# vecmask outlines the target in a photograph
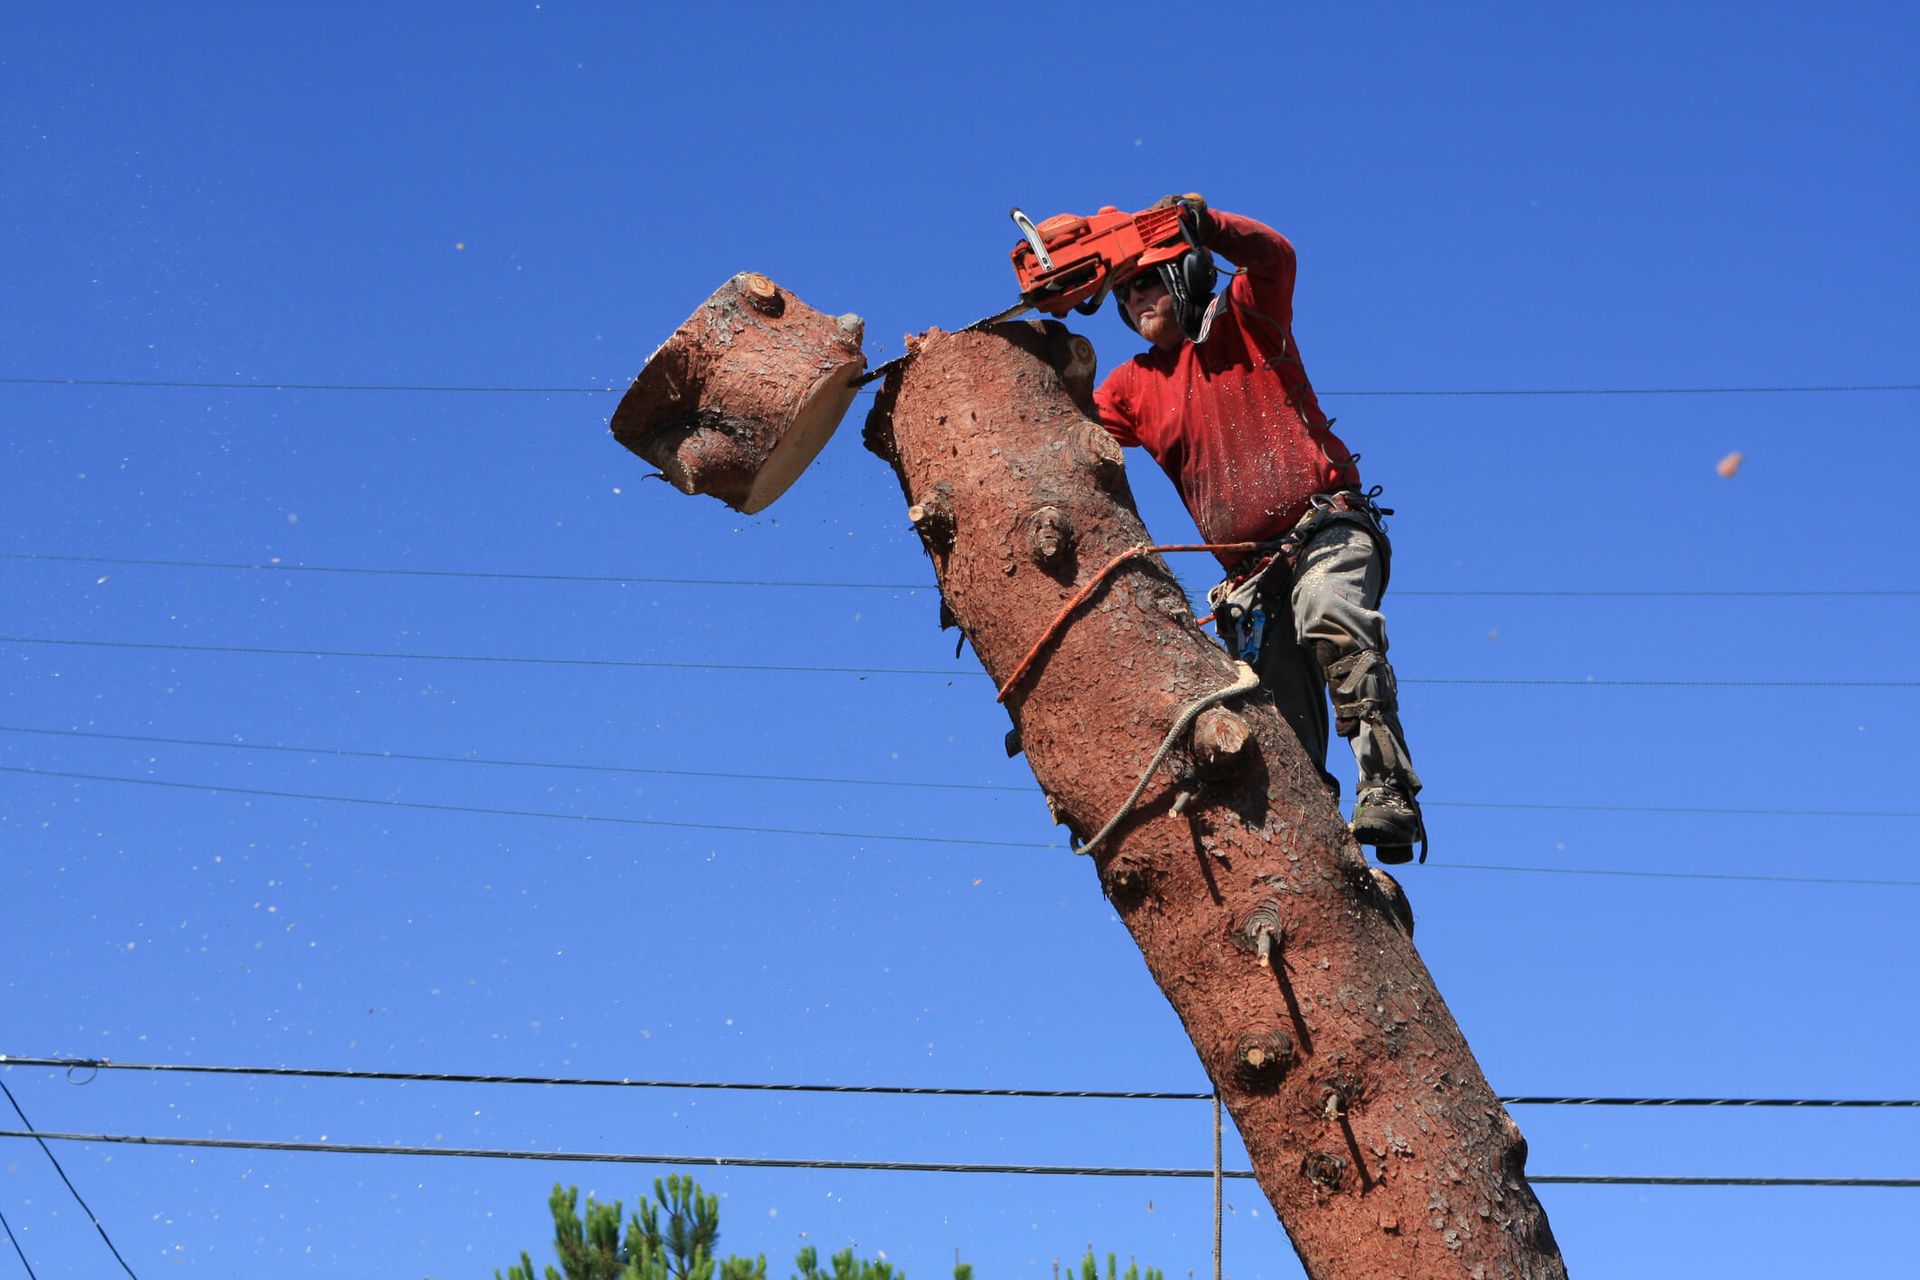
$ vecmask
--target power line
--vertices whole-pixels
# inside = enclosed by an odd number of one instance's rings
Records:
[[[202,1074],[274,1078],[557,1087],[596,1087],[932,1097],[1007,1098],[1057,1100],[1212,1101],[1211,1091],[1083,1090],[684,1080],[411,1072],[361,1069],[132,1062],[95,1058],[0,1055],[0,1068],[37,1066],[77,1071],[115,1071]],[[1498,1098],[1503,1105],[1693,1108],[1888,1109],[1920,1108],[1920,1099],[1881,1099],[1515,1095]]]
[[[346,796],[65,771],[16,766],[0,766],[0,772],[33,777],[123,784],[200,792],[486,816],[552,819],[574,824],[591,823],[674,828],[733,833],[1061,851],[1066,847],[1059,844],[951,837],[777,828],[618,816],[510,809],[416,801]],[[1920,888],[1920,880],[1883,879],[1544,867],[1508,864],[1437,864],[1437,869],[1661,879],[1877,887]]]
[[[1920,880],[1911,880],[1769,875],[1759,874],[1662,871],[1460,863],[1450,862],[1435,865],[1451,870],[1578,876],[1601,876],[1625,878],[1789,884],[1894,887],[1920,887]]]
[[[471,655],[341,650],[325,650],[240,646],[0,636],[0,643],[276,656],[373,659],[554,666],[688,670],[725,670],[817,674],[961,676],[979,677],[985,673],[956,667],[942,669],[798,665],[794,664],[723,664],[661,660],[535,657],[502,655]]]
[[[273,561],[259,562],[213,561],[90,556],[29,552],[0,553],[0,559],[27,560],[148,567],[462,579],[504,581],[528,581],[623,585],[707,586],[757,588],[852,589],[898,591],[933,590],[932,582],[906,583],[783,580],[540,573],[504,571],[480,571],[284,564]]]
[[[958,667],[944,668],[859,667],[826,665],[694,662],[668,660],[548,657],[317,649],[13,636],[0,635],[0,644],[10,644],[245,655],[558,666],[810,674],[896,675],[980,678],[985,671]],[[1520,687],[1814,689],[1920,688],[1920,680],[1847,680],[1592,678],[1464,677],[1398,676],[1398,684],[1409,685]]]
[[[567,771],[754,782],[771,782],[1032,794],[1035,786],[781,774],[559,762],[350,749],[335,747],[284,745],[28,727],[0,724],[0,732],[140,743],[144,744],[235,749],[309,756],[562,770]]]
[[[249,796],[489,816],[554,819],[570,822],[670,828],[747,834],[1064,851],[1064,844],[903,834],[869,833],[766,827],[619,816],[500,808],[312,793],[49,770],[0,765],[0,772],[51,778],[136,785]]]
[[[1380,389],[1328,391],[1319,394],[1357,398],[1448,398],[1665,396],[1895,392],[1920,391],[1920,384],[1841,384],[1633,387],[1425,389]]]
[[[25,1132],[9,1131],[0,1136],[32,1138],[40,1148],[73,1198],[92,1223],[116,1261],[132,1280],[137,1280],[135,1274],[112,1242],[104,1227],[74,1185],[45,1141],[47,1137],[59,1136],[37,1132],[4,1082],[0,1080],[0,1090],[18,1117]]]
[[[1920,391],[1920,383],[1883,384],[1801,384],[1633,387],[1366,389],[1323,390],[1316,393],[1323,397],[1382,398],[1437,397],[1464,398],[1740,395],[1902,392]],[[260,383],[182,380],[8,376],[0,376],[0,384],[106,388],[182,389],[233,391],[316,391],[509,394],[581,394],[604,395],[625,390],[625,384],[604,386],[472,385],[434,384],[283,382]]]
[[[107,1070],[226,1075],[255,1077],[423,1083],[798,1093],[812,1094],[1035,1099],[1062,1100],[1191,1101],[1211,1099],[1209,1092],[1182,1092],[874,1085],[844,1085],[813,1083],[675,1080],[411,1072],[349,1069],[238,1066],[171,1063],[138,1063],[93,1059],[0,1055],[0,1067],[33,1066],[64,1068],[70,1072]]]
[[[1676,806],[1617,804],[1452,801],[1422,799],[1422,808],[1459,808],[1468,809],[1651,814],[1834,818],[1854,816],[1897,819],[1920,818],[1920,810],[1885,811],[1775,808],[1716,806]]]
[[[934,582],[898,582],[607,575],[296,564],[267,561],[225,561],[94,556],[36,552],[0,552],[0,559],[165,568],[510,581],[616,585],[637,585],[913,592],[936,590]],[[1693,599],[1920,598],[1920,589],[1456,589],[1394,588],[1394,598],[1494,598]]]
[[[1920,1178],[1824,1178],[1768,1177],[1606,1175],[1527,1175],[1530,1182],[1545,1185],[1574,1185],[1676,1187],[1871,1188],[1920,1189]]]
[[[561,770],[565,771],[738,781],[963,791],[1032,795],[1036,784],[966,783],[924,779],[907,780],[633,766],[342,748],[329,746],[276,744],[0,724],[0,732],[144,744],[270,752],[303,756]],[[1920,819],[1920,810],[1748,808],[1732,806],[1685,806],[1428,800],[1422,806],[1496,810],[1629,813],[1679,815],[1899,819]]]
[[[37,1280],[35,1273],[4,1215],[0,1212],[0,1228],[4,1230],[30,1280]]]
[[[540,1161],[545,1162],[669,1165],[723,1168],[755,1168],[1006,1175],[1174,1178],[1212,1178],[1212,1168],[1129,1166],[1092,1166],[848,1160],[487,1148],[424,1147],[299,1141],[282,1141],[43,1131],[39,1135],[0,1129],[0,1139],[35,1136],[58,1141],[206,1149]],[[1920,1188],[1920,1178],[1824,1178],[1614,1175],[1528,1175],[1531,1182],[1547,1184],[1780,1187]],[[1252,1180],[1252,1170],[1223,1170],[1224,1177]]]
[[[1499,1100],[1505,1105],[1586,1106],[1642,1108],[1709,1108],[1872,1109],[1920,1108],[1920,1099],[1819,1099],[1759,1098],[1572,1096],[1522,1096],[1503,1097]]]
[[[289,382],[257,383],[183,380],[0,376],[0,384],[106,388],[181,389],[234,391],[400,392],[419,393],[548,394],[583,394],[604,395],[625,389],[624,385],[591,387],[582,386],[476,385],[433,384]]]

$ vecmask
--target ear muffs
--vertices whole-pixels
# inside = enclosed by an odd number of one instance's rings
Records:
[[[1185,337],[1196,344],[1204,342],[1210,331],[1213,312],[1214,290],[1218,282],[1219,273],[1211,253],[1203,247],[1195,246],[1178,259],[1164,265],[1160,270],[1175,304],[1175,316]]]
[[[1187,298],[1196,300],[1209,298],[1217,285],[1219,273],[1211,252],[1203,247],[1195,247],[1171,265],[1171,274],[1178,279],[1179,289],[1170,283],[1169,292],[1184,293]]]

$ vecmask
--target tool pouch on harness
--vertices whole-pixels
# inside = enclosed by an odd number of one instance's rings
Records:
[[[1267,624],[1267,605],[1263,593],[1268,575],[1283,566],[1279,556],[1270,556],[1267,561],[1244,579],[1229,578],[1209,590],[1208,597],[1222,644],[1233,657],[1257,669],[1266,638]]]
[[[1308,509],[1285,535],[1263,545],[1231,569],[1228,577],[1209,591],[1208,598],[1222,643],[1233,656],[1257,668],[1268,628],[1268,608],[1291,608],[1285,600],[1270,599],[1291,580],[1302,553],[1326,524],[1342,521],[1359,524],[1370,532],[1379,550],[1383,592],[1390,572],[1391,549],[1383,518],[1393,512],[1376,504],[1379,488],[1368,491],[1346,490],[1312,496]],[[1270,578],[1276,572],[1283,574],[1279,580]]]

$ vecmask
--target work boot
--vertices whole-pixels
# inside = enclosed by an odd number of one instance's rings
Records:
[[[1369,784],[1359,790],[1350,829],[1359,843],[1375,847],[1378,862],[1390,865],[1407,863],[1413,859],[1413,845],[1423,838],[1423,826],[1419,813],[1409,798],[1398,788],[1390,784]]]

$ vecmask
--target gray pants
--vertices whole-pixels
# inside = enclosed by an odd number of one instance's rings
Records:
[[[1338,728],[1351,742],[1358,768],[1359,789],[1387,783],[1411,796],[1421,789],[1401,728],[1392,672],[1385,660],[1387,645],[1384,619],[1378,608],[1385,581],[1384,537],[1360,518],[1330,518],[1312,533],[1290,573],[1284,560],[1276,560],[1268,571],[1235,587],[1224,584],[1210,597],[1216,609],[1222,642],[1237,656],[1257,647],[1251,658],[1261,681],[1331,789],[1338,785],[1324,767],[1329,740],[1328,684],[1331,676]]]

